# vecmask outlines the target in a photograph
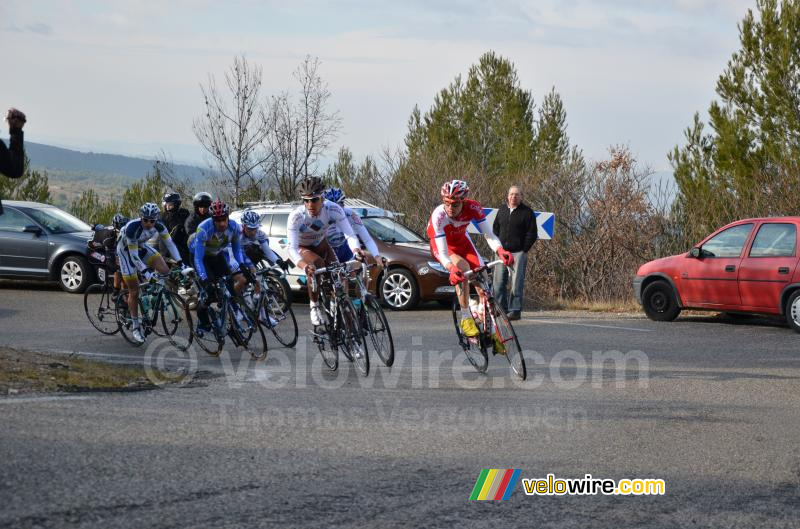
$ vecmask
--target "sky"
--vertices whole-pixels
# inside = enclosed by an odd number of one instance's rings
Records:
[[[590,159],[603,159],[611,145],[627,144],[641,163],[658,172],[670,169],[666,153],[680,143],[695,111],[704,115],[715,95],[715,82],[739,44],[737,25],[756,0],[549,0],[531,1],[427,0],[249,1],[160,0],[120,1],[0,0],[0,108],[15,106],[27,113],[26,140],[100,152],[153,156],[163,150],[177,162],[199,162],[206,159],[192,131],[192,121],[204,112],[200,86],[213,74],[219,81],[238,54],[263,67],[263,96],[298,89],[292,73],[307,55],[321,59],[320,73],[332,94],[329,109],[340,113],[343,129],[329,153],[332,159],[340,146],[349,146],[357,161],[401,146],[414,104],[427,111],[435,95],[490,50],[514,62],[523,89],[530,90],[537,104],[553,86],[563,99],[571,141]]]

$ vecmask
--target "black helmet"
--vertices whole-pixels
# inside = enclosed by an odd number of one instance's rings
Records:
[[[165,204],[172,203],[179,207],[181,203],[181,198],[179,194],[175,192],[169,192],[164,194],[162,201]]]
[[[297,188],[298,193],[303,197],[312,197],[321,195],[324,190],[324,185],[322,179],[319,177],[311,176],[313,177],[308,177],[301,181]]]
[[[210,194],[206,192],[200,192],[195,194],[193,198],[193,204],[194,208],[205,207],[207,208],[211,206],[212,198]]]
[[[118,213],[113,216],[112,223],[113,227],[117,230],[120,230],[123,226],[129,222],[129,219],[121,213]]]

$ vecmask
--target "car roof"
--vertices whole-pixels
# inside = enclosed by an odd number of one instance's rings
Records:
[[[733,225],[742,223],[755,222],[772,222],[776,221],[791,222],[800,222],[800,216],[780,216],[778,217],[762,217],[741,219],[727,224],[728,225]]]
[[[40,203],[29,201],[3,200],[2,205],[31,208],[36,209],[53,208],[57,207],[49,204]]]

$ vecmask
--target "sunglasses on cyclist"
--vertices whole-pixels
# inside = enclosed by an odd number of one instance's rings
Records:
[[[315,197],[312,197],[308,198],[304,197],[303,200],[304,203],[316,203],[320,201],[321,199],[320,195]]]
[[[156,219],[152,218],[141,218],[141,222],[143,223],[154,224],[156,221]]]

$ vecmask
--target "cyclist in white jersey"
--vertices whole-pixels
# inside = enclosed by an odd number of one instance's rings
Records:
[[[299,268],[305,271],[308,281],[308,290],[310,301],[310,316],[312,324],[317,326],[322,324],[322,315],[317,303],[318,299],[318,290],[313,288],[312,278],[316,269],[337,261],[336,255],[326,239],[329,225],[336,225],[344,235],[347,243],[356,258],[363,260],[366,254],[361,250],[358,240],[349,224],[341,207],[322,198],[324,187],[321,177],[308,177],[299,184],[298,189],[304,203],[290,213],[287,222],[289,253]]]

